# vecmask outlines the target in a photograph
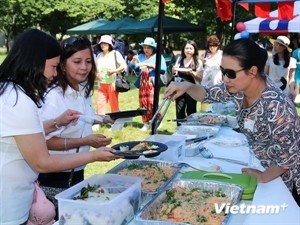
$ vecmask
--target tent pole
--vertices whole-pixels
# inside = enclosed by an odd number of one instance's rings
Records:
[[[231,41],[235,40],[234,39],[235,27],[236,20],[235,22],[236,18],[236,9],[237,1],[239,0],[233,0],[232,9],[232,16],[233,14],[231,24],[232,24],[231,31]]]
[[[164,2],[163,4],[162,0],[159,0],[159,5],[158,24],[158,31],[157,40],[156,57],[155,76],[154,94],[153,105],[153,116],[156,111],[157,111],[158,107],[159,99],[159,94],[160,90],[159,83],[160,76],[161,62],[161,49],[162,43],[163,27],[164,7]],[[157,116],[152,122],[152,131],[151,133],[152,135],[156,133]]]

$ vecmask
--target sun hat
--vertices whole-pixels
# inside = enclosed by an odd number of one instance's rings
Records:
[[[113,38],[109,35],[102,35],[98,44],[105,43],[109,44],[109,45],[113,46],[112,39]]]
[[[275,39],[270,39],[271,44],[274,45],[275,42],[286,47],[289,52],[292,52],[292,50],[289,46],[290,42],[289,38],[285,36],[279,36]]]
[[[147,45],[148,46],[152,46],[150,47],[156,48],[157,46],[157,44],[154,39],[150,37],[146,37],[144,41],[145,42],[140,43],[141,46]]]

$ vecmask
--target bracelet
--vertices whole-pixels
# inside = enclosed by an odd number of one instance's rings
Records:
[[[67,138],[64,138],[64,147],[66,151],[68,149],[67,142]]]
[[[57,122],[55,118],[53,122],[53,123],[56,129],[60,129],[60,127]]]

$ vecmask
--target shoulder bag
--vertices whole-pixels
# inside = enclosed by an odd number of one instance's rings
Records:
[[[127,80],[125,76],[126,76],[126,72],[124,71],[122,72],[117,73],[115,83],[115,90],[118,92],[126,92],[130,90],[130,84],[129,80]],[[118,65],[117,67],[116,51],[114,51],[114,55],[116,67],[117,69]]]

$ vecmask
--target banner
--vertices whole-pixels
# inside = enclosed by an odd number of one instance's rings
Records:
[[[269,2],[267,3],[255,3],[255,16],[258,17],[265,18],[269,18],[270,11],[271,5]]]
[[[227,21],[231,20],[232,16],[232,5],[230,1],[228,0],[215,0],[217,15],[219,18],[220,16],[221,21]]]

